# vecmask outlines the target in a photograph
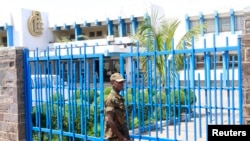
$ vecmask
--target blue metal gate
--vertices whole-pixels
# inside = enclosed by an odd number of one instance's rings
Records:
[[[127,120],[131,135],[136,140],[187,140],[194,141],[207,139],[207,125],[212,124],[243,124],[242,119],[242,103],[241,60],[241,42],[239,38],[236,46],[228,46],[228,38],[226,38],[225,47],[206,47],[206,40],[204,40],[204,48],[193,48],[181,50],[148,51],[140,52],[139,45],[136,50],[131,47],[131,51],[137,50],[129,54],[124,54],[120,55],[120,70],[122,74],[127,80],[123,94],[126,99],[127,111]],[[182,61],[178,63],[177,59]],[[147,47],[143,49],[149,50]],[[177,69],[179,65],[181,68]],[[159,72],[160,69],[164,71]],[[126,64],[122,63],[126,61]],[[194,45],[194,40],[192,44]]]
[[[74,48],[64,48],[48,49],[43,52],[25,50],[26,60],[26,82],[25,87],[28,94],[25,98],[26,102],[26,110],[26,119],[27,141],[35,140],[38,141],[50,141],[57,140],[55,141],[84,140],[103,140],[104,134],[103,125],[104,127],[103,106],[103,90],[104,86],[103,79],[103,54],[86,54],[86,46],[82,47]]]
[[[196,49],[193,48],[182,50],[149,51],[139,52],[139,45],[135,49],[131,47],[131,53],[120,55],[120,72],[126,79],[125,87],[122,93],[126,100],[127,112],[127,120],[131,137],[135,140],[189,140],[194,141],[201,140],[205,140],[207,135],[207,125],[212,124],[242,124],[242,95],[241,68],[241,43],[239,38],[237,46],[228,46],[228,38],[225,47],[207,47]],[[26,59],[25,70],[26,79],[25,88],[27,94],[25,98],[26,106],[26,119],[27,141],[34,140],[40,141],[49,140],[57,140],[61,141],[65,140],[104,140],[104,127],[103,102],[105,97],[103,68],[103,54],[87,54],[86,46],[77,48],[57,48],[53,50],[48,49],[43,52],[25,50]],[[159,72],[157,68],[161,68],[164,71]],[[183,60],[177,63],[177,59]],[[98,61],[98,67],[95,66]]]

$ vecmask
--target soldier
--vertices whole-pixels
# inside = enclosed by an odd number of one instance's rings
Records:
[[[105,101],[105,138],[106,138],[110,141],[130,141],[129,132],[127,127],[126,120],[125,115],[126,117],[126,111],[124,103],[124,99],[119,93],[123,88],[125,79],[118,73],[115,73],[110,76],[111,86],[112,84],[112,89],[110,93],[107,97]]]

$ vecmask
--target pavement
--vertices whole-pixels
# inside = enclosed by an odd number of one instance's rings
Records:
[[[157,130],[151,130],[150,132],[146,132],[142,133],[135,137],[139,137],[133,140],[135,141],[143,141],[150,140],[146,138],[152,137],[155,141],[158,136],[158,140],[167,140],[167,139],[171,140],[194,141],[207,141],[207,125],[220,124],[228,125],[229,124],[240,124],[239,119],[239,110],[236,108],[239,108],[239,97],[237,92],[236,92],[219,91],[208,93],[203,92],[198,93],[196,105],[197,106],[194,110],[196,114],[190,121],[186,122],[185,121],[177,123],[174,125],[166,125],[166,124]],[[230,108],[236,109],[234,110]]]

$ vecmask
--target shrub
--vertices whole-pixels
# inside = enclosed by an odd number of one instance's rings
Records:
[[[96,96],[97,98],[99,96],[99,92],[97,90],[96,93],[95,92],[92,88],[91,90],[82,91],[82,95],[84,100],[89,101],[89,103],[92,103],[94,100],[95,94]],[[81,95],[80,90],[77,90],[76,93],[76,99],[80,99],[81,97]]]
[[[165,105],[167,104],[167,96],[165,92],[159,92],[153,96],[153,103],[157,105],[157,110],[154,111],[154,117],[155,115],[155,118],[157,113],[157,118],[160,119],[164,119],[162,120],[166,119],[167,113],[167,111],[166,111],[169,106]]]
[[[175,90],[171,91],[170,96],[171,113],[173,117],[174,112],[176,116],[178,116],[182,113],[186,112],[186,110],[191,110],[190,107],[190,106],[196,102],[196,97],[193,91],[183,90],[185,89],[181,89],[179,90]]]
[[[105,88],[104,91],[104,95],[107,95],[111,92],[112,88],[113,87],[109,86]]]

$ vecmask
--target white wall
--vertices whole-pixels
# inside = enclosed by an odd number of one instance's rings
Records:
[[[48,30],[48,13],[38,11],[41,12],[43,27],[43,33],[41,36],[37,36],[37,37],[31,35],[28,30],[28,19],[32,14],[32,10],[24,9],[17,9],[13,12],[12,17],[14,20],[13,19],[14,33],[14,44],[15,46],[19,46],[26,47],[32,50],[38,48],[42,50],[43,49],[47,47],[48,45],[49,40],[52,38],[52,34],[51,31]]]

